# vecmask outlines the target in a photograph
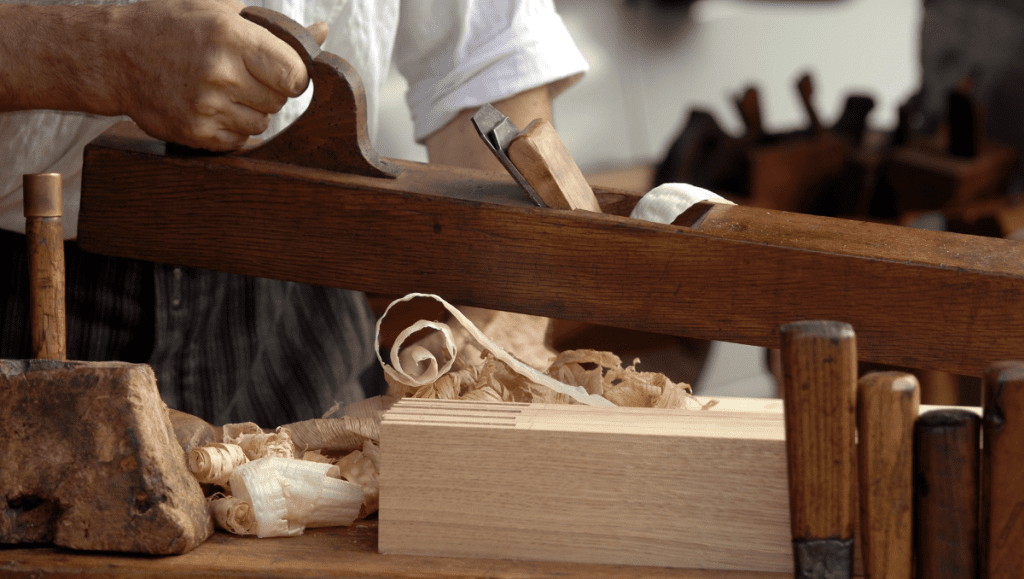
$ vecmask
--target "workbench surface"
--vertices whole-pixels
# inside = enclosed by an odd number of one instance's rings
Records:
[[[298,537],[263,539],[240,537],[218,532],[200,547],[184,555],[163,557],[80,552],[50,547],[0,546],[0,576],[6,579],[27,578],[37,579],[63,577],[86,578],[212,577],[289,578],[327,577],[332,578],[471,578],[610,579],[616,578],[673,579],[783,579],[791,576],[785,573],[688,570],[632,566],[614,566],[568,563],[518,562],[517,561],[381,555],[377,551],[377,520],[360,522],[349,528],[313,529]]]

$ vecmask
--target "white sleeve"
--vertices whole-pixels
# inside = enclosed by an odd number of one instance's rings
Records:
[[[556,94],[577,80],[589,66],[556,11],[552,0],[411,0],[402,2],[395,48],[395,62],[409,85],[407,96],[415,127],[415,139],[420,142],[450,121],[459,111],[512,96],[525,90],[552,83]]]

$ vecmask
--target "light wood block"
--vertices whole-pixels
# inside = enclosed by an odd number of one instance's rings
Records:
[[[385,415],[382,426],[382,464],[379,550],[383,553],[743,570],[788,571],[792,570],[782,403],[778,400],[744,401],[722,410],[703,411],[510,404],[489,404],[405,399]]]
[[[709,411],[539,405],[403,399],[384,415],[381,436],[382,465],[378,547],[382,554],[526,561],[636,565],[743,572],[793,573],[783,402],[777,399],[723,398]],[[854,575],[863,575],[860,541],[855,542]],[[947,407],[920,405],[921,413]],[[980,407],[957,407],[980,416]]]

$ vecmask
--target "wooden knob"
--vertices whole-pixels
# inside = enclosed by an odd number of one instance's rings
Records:
[[[981,567],[981,577],[985,579],[1000,579],[1019,578],[1024,570],[1024,361],[1009,361],[995,364],[986,369],[983,384],[983,435],[981,505],[979,528]]]
[[[913,520],[912,514],[913,494],[913,431],[920,404],[920,387],[914,375],[900,372],[877,372],[866,375],[859,380],[857,407],[862,550],[865,574],[872,579],[910,579],[912,574]]]
[[[26,236],[29,267],[29,283],[33,354],[36,358],[60,360],[66,360],[65,274],[64,263],[62,211],[62,180],[59,174],[27,174],[23,178],[23,202],[26,219]]]
[[[857,357],[854,330],[849,324],[825,321],[805,321],[785,325],[780,330],[791,519],[796,577],[848,578],[852,575],[855,485],[855,418]]]
[[[914,446],[915,512],[915,545],[917,556],[917,579],[956,579],[976,577],[978,525],[979,416],[966,410],[945,409],[931,411],[921,415],[915,424]]]

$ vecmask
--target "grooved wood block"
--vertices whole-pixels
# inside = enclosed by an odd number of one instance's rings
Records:
[[[185,553],[203,542],[214,531],[200,487],[187,468],[183,451],[173,433],[165,404],[161,401],[152,369],[145,365],[119,362],[64,362],[45,360],[0,360],[0,485],[0,543],[50,543],[74,549],[170,554]]]
[[[599,408],[574,405],[513,404],[403,399],[384,415],[381,437],[382,460],[379,547],[381,553],[787,572],[792,572],[784,428],[780,400],[750,401],[761,406],[754,411]]]

